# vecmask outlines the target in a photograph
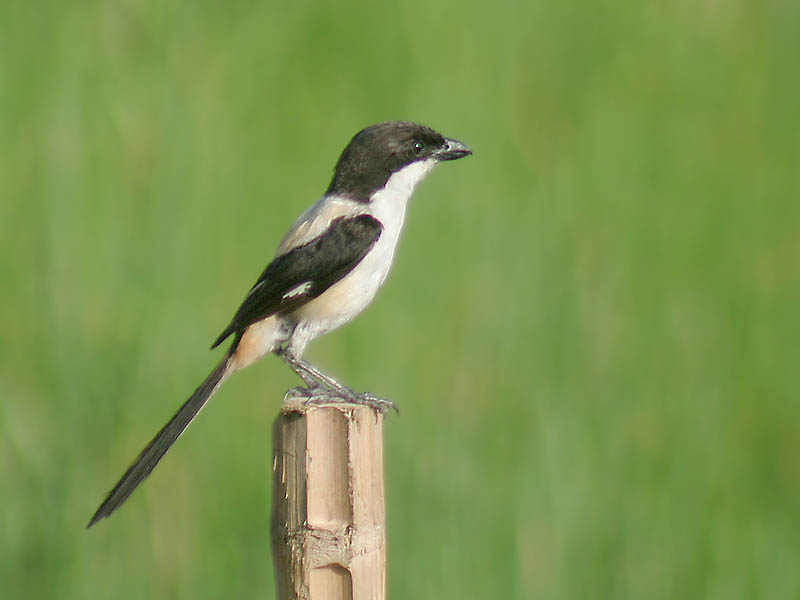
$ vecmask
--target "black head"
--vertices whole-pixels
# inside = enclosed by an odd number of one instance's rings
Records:
[[[463,143],[445,137],[428,127],[410,122],[393,121],[376,124],[366,128],[356,134],[344,150],[337,163],[332,181],[326,193],[346,196],[359,201],[367,202],[375,191],[383,188],[391,175],[406,166],[418,161],[433,160],[437,161],[452,160],[471,154],[471,150]]]

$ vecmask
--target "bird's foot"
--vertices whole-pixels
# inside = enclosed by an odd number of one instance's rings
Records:
[[[366,392],[361,394],[355,394],[347,400],[351,403],[370,406],[381,414],[386,414],[389,410],[393,410],[399,414],[399,410],[395,403],[388,399],[381,398],[370,393]]]
[[[307,404],[313,401],[322,402],[332,397],[329,389],[314,385],[310,385],[307,387],[297,386],[287,391],[284,397],[284,403],[300,403]]]
[[[344,402],[361,405],[370,406],[381,414],[386,414],[389,410],[393,410],[399,414],[399,410],[393,401],[376,396],[368,392],[359,394],[350,388],[332,380],[331,392],[334,397],[339,398]]]
[[[380,414],[384,415],[391,410],[399,414],[400,412],[395,403],[385,398],[380,398],[374,394],[367,392],[361,394],[357,394],[351,390],[352,392],[345,397],[342,397],[342,401],[352,404],[359,404],[363,406],[368,406],[377,410]]]
[[[344,404],[348,403],[369,406],[381,414],[386,414],[390,409],[400,413],[394,401],[378,397],[370,393],[358,394],[352,390],[343,386],[339,388],[332,388],[320,386],[306,387],[299,386],[288,390],[284,398],[284,403],[290,404],[299,402],[305,405]]]

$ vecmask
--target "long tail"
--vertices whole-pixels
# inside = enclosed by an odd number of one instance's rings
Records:
[[[100,520],[112,514],[119,506],[123,504],[133,491],[150,473],[222,383],[233,370],[231,356],[227,355],[214,369],[192,395],[180,408],[172,418],[154,437],[124,474],[97,510],[87,526],[89,528]]]

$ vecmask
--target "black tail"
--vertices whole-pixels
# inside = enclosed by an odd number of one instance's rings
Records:
[[[103,518],[107,517],[123,503],[133,491],[150,473],[214,393],[228,373],[229,356],[226,356],[209,375],[193,394],[180,408],[172,418],[156,435],[142,451],[134,462],[128,469],[98,509],[86,527],[89,528]]]

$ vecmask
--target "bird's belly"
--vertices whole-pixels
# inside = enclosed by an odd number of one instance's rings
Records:
[[[384,280],[388,271],[388,264],[382,269],[369,269],[362,263],[344,278],[326,290],[322,295],[301,307],[294,314],[300,324],[306,323],[315,330],[315,337],[347,323],[361,312],[373,299]]]
[[[297,324],[291,342],[300,353],[308,342],[347,323],[360,313],[373,299],[387,276],[392,260],[397,236],[386,236],[377,243],[375,248],[346,276],[326,290],[323,294],[294,311],[292,318]]]

